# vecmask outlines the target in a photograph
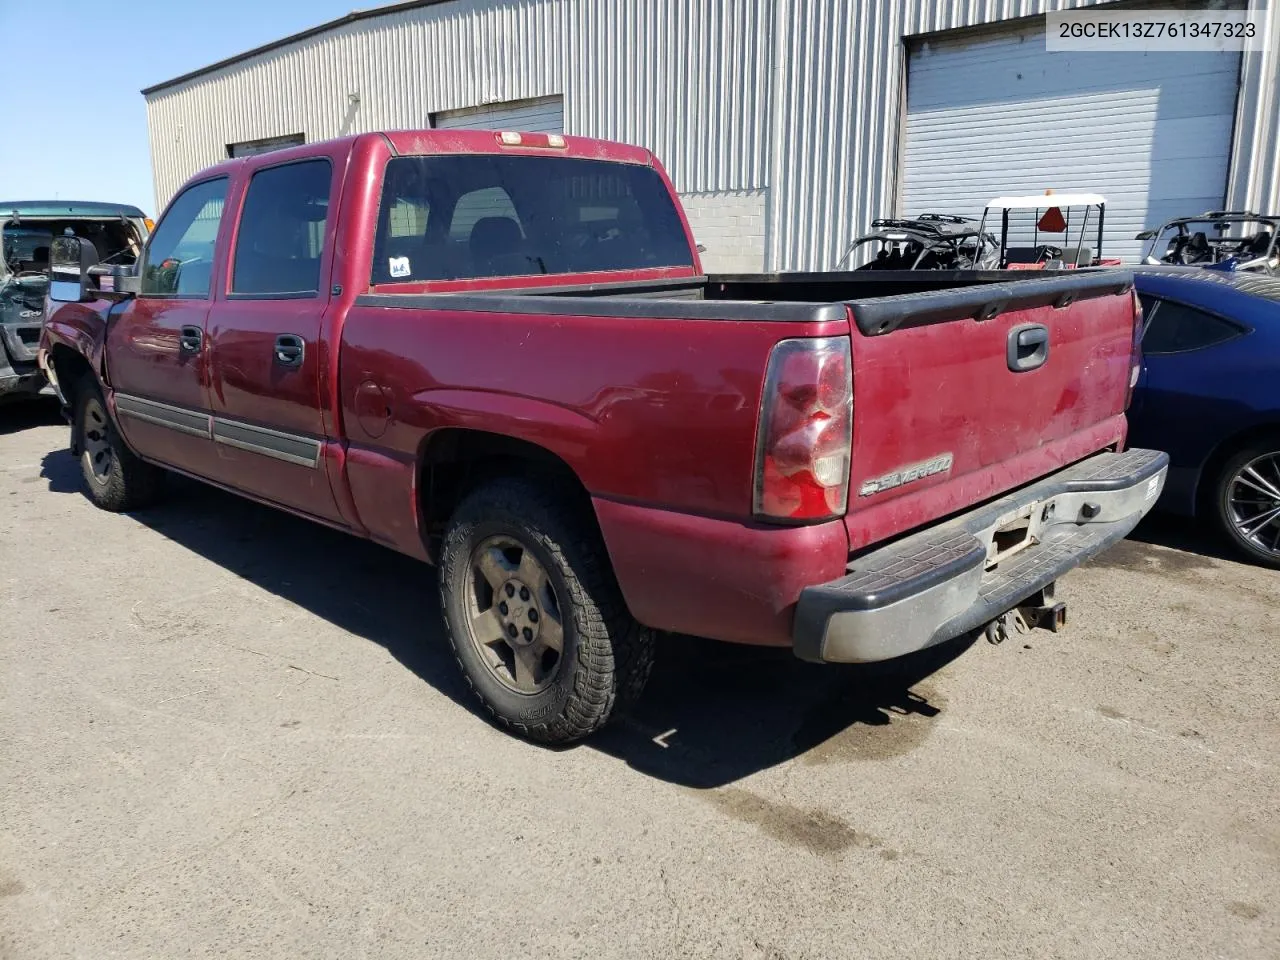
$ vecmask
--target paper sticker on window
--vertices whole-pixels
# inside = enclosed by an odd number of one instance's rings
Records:
[[[410,276],[411,272],[410,261],[408,257],[391,257],[389,260],[389,272],[391,277],[397,278]]]

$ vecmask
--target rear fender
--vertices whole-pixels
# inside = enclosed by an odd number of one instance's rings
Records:
[[[566,464],[589,492],[597,488],[599,465],[590,454],[604,429],[599,422],[576,410],[543,400],[481,391],[445,389],[425,391],[413,396],[414,404],[432,426],[423,436],[418,449],[418,463],[423,463],[426,449],[436,434],[442,430],[461,429],[502,436],[544,449]]]
[[[1172,491],[1173,498],[1167,497],[1163,506],[1176,512],[1207,516],[1212,509],[1211,502],[1219,476],[1219,472],[1230,457],[1243,448],[1266,439],[1280,437],[1280,410],[1269,414],[1227,436],[1216,444],[1212,452],[1197,465],[1182,471],[1186,475],[1181,484]]]
[[[442,389],[413,393],[403,406],[396,404],[397,420],[378,436],[377,404],[362,409],[360,403],[348,416],[349,439],[344,469],[354,512],[371,537],[424,561],[433,559],[432,539],[448,516],[459,491],[452,489],[450,502],[437,502],[430,489],[425,467],[434,442],[449,434],[461,432],[505,439],[543,451],[574,475],[579,483],[588,487],[594,474],[588,452],[600,425],[590,418],[553,403],[481,391]]]

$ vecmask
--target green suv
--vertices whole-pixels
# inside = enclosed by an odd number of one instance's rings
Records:
[[[44,317],[49,271],[49,253],[54,236],[73,235],[91,241],[105,263],[127,265],[137,262],[152,224],[138,208],[123,204],[62,201],[0,201],[0,388],[0,402],[40,393],[46,386],[43,373],[37,368],[36,353]]]

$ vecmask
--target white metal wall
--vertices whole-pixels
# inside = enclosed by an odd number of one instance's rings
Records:
[[[789,67],[776,73],[781,80],[774,92],[773,153],[769,218],[770,235],[769,262],[783,268],[829,268],[855,235],[874,218],[893,210],[898,193],[899,154],[906,67],[904,38],[1093,5],[1090,0],[778,0],[790,13],[777,18],[774,59]],[[1280,208],[1280,184],[1276,176],[1280,144],[1280,93],[1280,17],[1273,3],[1265,15],[1271,50],[1246,55],[1241,122],[1237,122],[1227,205]],[[1266,8],[1265,0],[1249,0],[1254,8]]]
[[[461,0],[411,9],[353,23],[280,47],[148,95],[147,104],[157,208],[162,207],[189,175],[226,156],[226,144],[303,131],[309,142],[370,130],[427,127],[430,113],[496,102],[538,98],[562,93],[566,0]]]
[[[568,131],[643,145],[656,152],[681,193],[760,189],[768,184],[768,159],[772,148],[768,112],[773,73],[769,38],[777,3],[790,0],[577,0],[570,6],[570,57],[566,65],[566,88],[570,93]]]
[[[433,127],[439,129],[503,130],[536,133],[562,133],[564,129],[563,97],[556,96],[529,101],[505,102],[469,109],[441,112],[433,115]]]
[[[977,216],[987,201],[998,195],[1097,191],[1107,198],[1104,253],[1134,261],[1142,254],[1135,233],[1176,216],[1221,208],[1225,200],[1240,67],[1239,52],[1139,52],[1121,57],[1102,52],[1046,51],[1044,28],[1035,26],[922,45],[911,51],[902,165],[903,179],[898,212],[909,216],[929,212]],[[1029,244],[1031,215],[1021,214]],[[1096,216],[1087,244],[1095,247]]]
[[[566,132],[638,143],[656,150],[682,193],[764,192],[764,266],[780,269],[829,268],[856,232],[894,207],[899,193],[899,143],[906,77],[906,37],[1091,5],[1094,0],[455,0],[360,20],[159,89],[146,97],[158,206],[192,173],[225,156],[226,144],[304,130],[309,141],[364,130],[426,126],[429,113],[505,101],[564,95]],[[1271,50],[1246,55],[1228,188],[1229,207],[1280,208],[1280,5],[1248,0],[1265,13]]]

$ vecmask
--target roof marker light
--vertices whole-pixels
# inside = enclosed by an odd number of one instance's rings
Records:
[[[517,146],[521,144],[522,140],[520,133],[509,131],[504,131],[499,134],[499,141],[505,145]]]
[[[561,134],[552,133],[548,135],[548,146],[555,148],[563,148],[567,145],[564,138]]]

